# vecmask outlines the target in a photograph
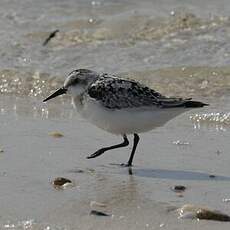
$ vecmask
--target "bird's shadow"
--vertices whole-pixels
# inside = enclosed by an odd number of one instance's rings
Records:
[[[128,168],[128,172],[130,175],[139,176],[137,177],[156,178],[160,179],[177,180],[194,180],[201,181],[205,180],[220,181],[230,181],[230,177],[220,175],[216,175],[200,172],[190,171],[178,170],[158,169],[150,169],[144,168],[146,169],[134,168]]]
[[[204,181],[230,181],[230,177],[221,175],[205,173],[205,172],[190,171],[182,170],[160,169],[145,168],[131,167],[124,167],[119,164],[112,164],[108,165],[101,165],[95,170],[98,172],[107,174],[110,170],[110,173],[115,174],[127,174],[138,177],[157,179],[178,180],[185,180]],[[77,173],[91,171],[91,169],[81,170],[83,169],[75,169],[73,170],[69,170],[69,172],[73,173]],[[109,171],[107,170],[110,169]]]

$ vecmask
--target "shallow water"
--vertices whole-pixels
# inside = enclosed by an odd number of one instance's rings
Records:
[[[229,148],[230,126],[229,120],[230,104],[230,49],[229,42],[230,24],[228,0],[187,1],[171,0],[155,1],[119,0],[101,1],[69,0],[65,1],[49,0],[28,0],[14,1],[2,0],[0,4],[1,49],[0,54],[0,121],[1,125],[0,140],[0,170],[1,196],[0,229],[109,229],[133,229],[229,229],[229,224],[204,221],[178,220],[175,211],[168,211],[186,203],[206,205],[230,214],[230,204],[221,201],[229,196]],[[106,134],[84,121],[70,105],[70,98],[62,97],[47,104],[41,102],[52,91],[61,86],[66,75],[75,68],[88,68],[113,73],[140,81],[168,96],[192,97],[210,104],[210,106],[197,110],[193,110],[174,119],[164,126],[143,135],[134,161],[133,176],[125,169],[109,163],[122,163],[127,160],[130,148],[111,152],[99,158],[89,161],[84,158],[99,147],[120,141],[118,137]],[[59,176],[63,176],[74,180],[76,186],[62,191],[54,190],[50,181]],[[90,216],[90,200],[105,203],[107,208],[101,210],[113,215],[108,218]],[[181,198],[170,189],[177,184],[183,184],[188,188]],[[41,45],[53,30],[61,30],[45,47]],[[58,131],[64,134],[64,138],[56,139],[47,135],[53,131]],[[210,174],[214,174],[216,178],[209,178]]]
[[[228,5],[225,0],[216,2],[212,1],[199,3],[195,1],[188,1],[182,4],[178,0],[157,2],[147,1],[77,1],[69,0],[64,3],[60,1],[49,1],[39,0],[35,2],[31,0],[26,0],[16,4],[16,1],[1,1],[0,5],[1,45],[0,79],[1,93],[44,97],[49,91],[61,85],[66,75],[75,68],[90,68],[100,71],[124,74],[144,82],[166,94],[179,95],[199,96],[218,96],[229,95],[230,90],[229,47],[229,30],[230,20],[228,16]],[[45,47],[41,45],[49,34],[56,29],[61,30]],[[201,8],[205,3],[205,11]]]
[[[74,68],[91,68],[102,71],[115,72],[129,72],[175,66],[221,66],[229,64],[229,26],[230,22],[228,17],[229,7],[226,0],[214,1],[184,1],[183,5],[179,0],[169,1],[107,1],[77,1],[69,0],[64,2],[39,0],[35,2],[31,0],[19,1],[7,1],[3,0],[0,4],[1,32],[1,56],[0,69],[14,69],[43,72],[56,75],[65,75]],[[57,29],[61,31],[55,36],[45,48],[41,45],[51,32]]]

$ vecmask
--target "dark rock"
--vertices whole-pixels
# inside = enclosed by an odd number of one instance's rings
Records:
[[[210,209],[211,208],[203,207],[199,206],[190,204],[186,204],[181,207],[182,208],[177,209],[177,210],[179,214],[179,218],[186,219],[184,218],[195,219],[202,220],[200,219],[219,221],[230,221],[230,216],[219,211]]]
[[[99,211],[95,210],[91,210],[90,215],[103,216],[111,216],[109,214]]]
[[[56,178],[55,178],[52,183],[54,187],[58,189],[62,189],[68,186],[69,185],[73,185],[73,182],[70,180],[66,178],[60,177]]]
[[[201,209],[196,212],[196,217],[199,219],[213,220],[220,221],[230,221],[230,216],[229,216],[218,211],[214,211],[205,209]]]
[[[211,174],[210,176],[209,174],[209,178],[215,178],[216,176]]]
[[[172,191],[178,192],[182,192],[186,190],[186,187],[182,185],[175,185],[172,189],[174,190]]]

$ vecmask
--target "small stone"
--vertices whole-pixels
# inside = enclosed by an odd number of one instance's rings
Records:
[[[56,138],[60,138],[64,136],[63,134],[57,131],[53,131],[55,132],[50,132],[49,135]]]
[[[103,216],[112,216],[108,214],[100,211],[95,210],[91,210],[90,215]]]
[[[89,168],[87,170],[88,173],[94,174],[95,173],[95,169]]]
[[[215,178],[216,176],[212,174],[208,176],[210,177],[208,178]]]
[[[4,150],[0,148],[0,153],[3,153],[4,151]]]
[[[54,188],[59,189],[63,189],[69,186],[73,186],[74,185],[72,181],[66,178],[60,177],[56,178],[55,178],[52,183],[54,187]]]
[[[182,185],[176,185],[172,188],[173,190],[173,191],[177,192],[181,192],[186,190],[186,187]]]
[[[183,218],[196,219],[202,219],[220,221],[230,221],[230,216],[229,216],[226,214],[222,213],[219,211],[208,209],[210,208],[202,207],[190,204],[187,204],[178,209],[179,217],[177,218],[185,219]]]
[[[218,211],[214,211],[205,209],[199,209],[196,213],[196,217],[199,219],[213,220],[222,221],[230,221],[230,216],[229,216]]]

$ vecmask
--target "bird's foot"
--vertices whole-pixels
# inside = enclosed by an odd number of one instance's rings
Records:
[[[134,165],[127,163],[121,163],[120,166],[123,167],[132,167]]]
[[[88,156],[87,155],[87,159],[95,158],[99,156],[104,153],[104,149],[100,149],[98,150],[94,153]]]
[[[114,165],[122,167],[126,167],[128,170],[129,175],[133,175],[132,164],[131,165],[127,163],[120,163],[122,164],[114,163],[110,163],[110,165]]]
[[[122,167],[130,167],[130,168],[134,165],[127,163],[119,163],[121,164],[115,163],[110,163],[110,165],[114,165]]]

